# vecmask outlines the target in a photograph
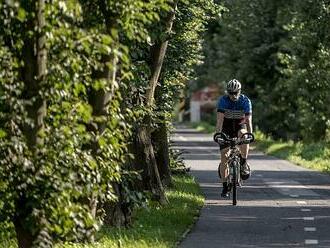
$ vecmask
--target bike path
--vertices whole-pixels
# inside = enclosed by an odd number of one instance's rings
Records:
[[[239,189],[237,206],[233,206],[231,199],[220,199],[221,187],[217,175],[217,168],[219,161],[219,155],[218,146],[212,140],[212,135],[198,133],[194,129],[178,128],[172,138],[175,147],[185,151],[184,157],[187,166],[191,168],[191,172],[199,183],[206,199],[197,222],[179,246],[180,248],[211,247],[264,248],[271,247],[330,247],[330,176],[300,167],[286,161],[265,155],[255,151],[250,152],[249,162],[253,171],[252,177]]]

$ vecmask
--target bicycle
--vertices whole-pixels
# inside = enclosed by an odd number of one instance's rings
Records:
[[[233,205],[237,205],[237,187],[242,185],[240,160],[241,156],[239,148],[237,146],[244,144],[251,144],[254,140],[254,135],[251,133],[247,133],[243,134],[241,138],[230,138],[224,133],[220,132],[214,134],[214,141],[220,145],[224,148],[229,147],[228,156],[228,160],[227,162],[229,170],[229,174],[227,178],[227,184],[230,192],[232,192],[232,197]],[[220,171],[220,166],[219,164],[218,173],[221,178]]]

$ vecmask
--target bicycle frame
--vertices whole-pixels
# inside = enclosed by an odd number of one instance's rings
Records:
[[[218,143],[221,148],[221,145],[226,145],[229,149],[227,158],[228,158],[227,164],[229,170],[229,174],[227,178],[227,184],[232,194],[233,205],[237,205],[237,186],[241,186],[240,163],[240,151],[238,147],[239,145],[252,143],[254,140],[254,135],[251,133],[245,133],[240,139],[236,138],[230,138],[225,134],[220,132],[214,134],[214,141]]]
[[[241,155],[239,148],[236,146],[231,146],[229,150],[228,160],[227,162],[229,173],[227,179],[227,184],[232,194],[233,205],[237,205],[237,186],[241,186],[240,166],[240,153]]]

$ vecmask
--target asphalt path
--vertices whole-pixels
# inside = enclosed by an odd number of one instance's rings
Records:
[[[219,247],[256,248],[279,247],[330,247],[330,176],[300,167],[289,162],[265,155],[255,151],[250,152],[249,161],[252,171],[252,177],[244,183],[243,187],[239,189],[237,206],[233,206],[231,199],[220,198],[221,188],[217,174],[217,168],[219,161],[219,148],[212,140],[212,135],[198,133],[194,130],[181,127],[172,135],[173,147],[184,151],[184,158],[187,166],[191,168],[191,172],[199,183],[206,199],[198,220],[186,237],[180,244],[180,248]]]

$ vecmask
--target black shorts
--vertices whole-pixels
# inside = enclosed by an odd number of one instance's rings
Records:
[[[231,138],[238,137],[238,134],[240,130],[244,129],[248,128],[247,127],[246,123],[240,121],[242,120],[238,120],[234,119],[232,120],[228,120],[223,123],[223,125],[222,132],[223,132],[228,136]],[[227,147],[228,146],[224,146],[220,145],[220,148],[221,150]]]

